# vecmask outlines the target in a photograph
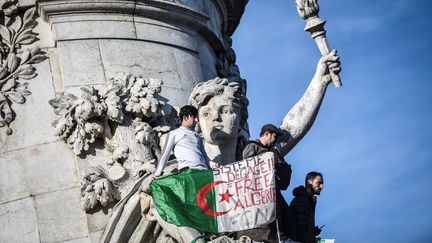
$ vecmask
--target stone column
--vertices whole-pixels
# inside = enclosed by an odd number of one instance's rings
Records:
[[[38,38],[19,47],[17,57],[23,54],[19,51],[38,46],[47,58],[33,64],[37,76],[27,79],[29,93],[23,104],[11,103],[14,118],[7,126],[0,127],[0,242],[60,242],[72,240],[79,242],[97,242],[107,222],[113,203],[102,210],[87,213],[81,209],[80,180],[87,172],[89,164],[104,164],[112,155],[103,143],[95,143],[94,148],[79,157],[60,139],[54,136],[54,129],[50,123],[57,118],[48,102],[63,93],[69,93],[79,97],[81,87],[93,87],[99,90],[105,90],[107,81],[119,72],[147,78],[155,78],[164,81],[160,95],[166,103],[176,107],[186,104],[191,91],[196,84],[221,75],[221,62],[231,62],[225,53],[231,52],[229,38],[237,26],[248,0],[46,0],[10,1],[19,16],[25,19],[24,13],[35,6],[35,26],[30,26]]]

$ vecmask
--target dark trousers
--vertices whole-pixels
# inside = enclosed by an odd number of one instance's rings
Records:
[[[289,239],[296,240],[296,234],[295,221],[294,214],[288,203],[285,200],[280,190],[276,190],[276,207],[277,213],[276,211],[278,225],[279,227],[280,236],[282,240]]]

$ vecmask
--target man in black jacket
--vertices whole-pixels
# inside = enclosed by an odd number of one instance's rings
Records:
[[[276,179],[276,200],[278,225],[274,222],[267,226],[263,226],[259,228],[244,231],[239,233],[247,235],[255,241],[277,242],[278,240],[277,232],[282,242],[295,239],[295,227],[293,214],[288,204],[283,197],[280,190],[286,190],[289,186],[291,175],[291,167],[283,158],[275,147],[276,140],[280,134],[280,130],[275,126],[271,124],[266,124],[261,128],[260,138],[255,141],[250,141],[244,149],[242,154],[244,159],[246,159],[267,152],[273,152],[275,157]]]
[[[321,229],[315,226],[315,217],[316,195],[319,195],[323,188],[323,177],[321,173],[317,172],[309,172],[305,179],[305,186],[300,186],[294,189],[293,192],[294,198],[291,202],[291,207],[295,214],[296,230],[297,241],[304,243],[316,243],[316,236],[320,235]]]

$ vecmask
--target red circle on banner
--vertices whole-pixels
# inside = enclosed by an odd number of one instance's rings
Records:
[[[224,183],[228,183],[225,181],[216,181],[204,185],[198,192],[196,198],[196,200],[198,207],[202,209],[207,216],[216,217],[227,213],[231,210],[220,212],[216,212],[212,210],[209,206],[206,198],[208,193],[211,189],[217,185]]]

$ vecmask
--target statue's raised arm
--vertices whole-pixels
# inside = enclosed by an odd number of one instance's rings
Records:
[[[308,131],[312,125],[317,115],[328,85],[332,80],[336,88],[343,86],[339,77],[340,67],[340,62],[335,50],[331,51],[326,36],[326,31],[324,28],[326,21],[319,17],[319,6],[316,0],[296,0],[298,15],[306,21],[305,31],[310,32],[311,36],[315,41],[320,51],[323,56],[318,63],[315,74],[308,88],[303,96],[297,103],[288,113],[285,117],[282,123],[281,128],[284,134],[280,139],[281,152],[284,156],[299,142]]]
[[[317,65],[316,71],[306,91],[301,98],[286,115],[280,127],[283,134],[279,139],[280,145],[280,153],[284,156],[301,140],[311,127],[317,115],[327,88],[331,81],[331,76],[329,70],[336,74],[340,72],[340,62],[335,49],[329,53],[321,57]]]

